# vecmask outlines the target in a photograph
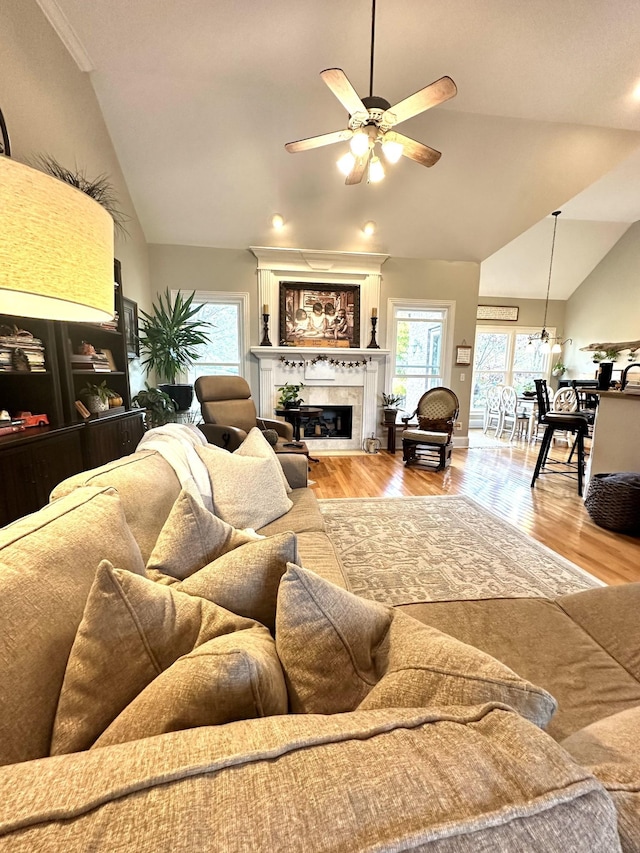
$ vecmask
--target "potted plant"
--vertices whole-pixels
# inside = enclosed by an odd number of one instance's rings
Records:
[[[387,394],[383,392],[382,397],[384,417],[384,424],[394,424],[397,416],[398,406],[404,399],[403,395]]]
[[[606,353],[603,351],[594,351],[592,355],[592,361],[597,364],[604,360],[606,357]]]
[[[610,348],[605,350],[605,356],[603,360],[614,362],[618,359],[619,352],[616,348]]]
[[[304,401],[304,399],[299,397],[299,390],[304,387],[304,383],[296,384],[292,384],[286,383],[277,389],[280,395],[277,402],[279,408],[298,408]]]
[[[85,386],[80,390],[79,395],[84,402],[90,413],[95,414],[109,410],[109,402],[111,398],[118,398],[118,393],[107,387],[105,378],[100,384],[95,384],[90,382],[86,382]]]
[[[163,297],[160,293],[158,303],[153,305],[151,314],[140,309],[141,320],[139,340],[143,355],[142,366],[155,370],[157,379],[160,380],[159,389],[168,393],[175,403],[178,411],[185,411],[190,408],[193,397],[193,385],[176,382],[181,374],[186,371],[198,356],[197,347],[209,341],[204,329],[212,324],[205,321],[198,321],[193,319],[203,306],[193,307],[194,291],[185,299],[179,292],[172,305],[168,287]]]
[[[145,383],[146,389],[138,392],[132,399],[133,404],[141,408],[145,409],[145,425],[148,430],[175,421],[175,416],[177,408],[173,399],[165,392],[156,387],[152,387]]]
[[[558,377],[562,376],[566,371],[566,366],[560,360],[553,365],[552,370],[552,375]]]

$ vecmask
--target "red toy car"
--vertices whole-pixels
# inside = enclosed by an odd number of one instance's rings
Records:
[[[49,425],[48,415],[44,414],[34,415],[30,412],[26,411],[27,412],[20,412],[16,413],[15,418],[17,420],[23,420],[23,427],[36,427]]]

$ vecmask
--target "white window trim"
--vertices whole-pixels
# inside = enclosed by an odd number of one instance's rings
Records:
[[[512,373],[514,344],[516,335],[524,335],[531,336],[540,334],[540,327],[516,326],[512,328],[506,328],[502,325],[495,325],[483,323],[476,326],[476,333],[474,341],[474,354],[477,348],[476,343],[477,335],[482,333],[497,334],[510,334],[507,356],[508,361],[511,367],[502,371],[498,370],[482,372],[504,372],[508,375]],[[470,426],[476,426],[482,420],[484,408],[470,408],[470,418],[473,422]],[[546,380],[550,379],[554,355],[549,352],[547,361]],[[472,364],[471,379],[471,405],[473,405],[473,390],[475,379],[475,366]],[[556,337],[556,328],[551,326],[547,330],[551,338]]]
[[[421,299],[388,298],[387,303],[387,340],[389,344],[389,354],[386,358],[385,371],[385,380],[388,385],[394,373],[394,368],[396,361],[396,351],[397,341],[394,333],[395,325],[395,309],[418,310],[445,310],[446,312],[443,322],[442,373],[442,382],[444,386],[451,387],[451,381],[453,360],[455,317],[455,301],[449,301]],[[386,392],[391,389],[385,388]]]
[[[239,351],[240,355],[239,370],[239,375],[246,379],[249,375],[250,365],[250,354],[246,342],[250,326],[250,297],[248,292],[226,291],[195,291],[194,302],[225,302],[238,304],[239,308],[240,327],[238,331],[239,335]],[[181,290],[171,290],[172,302],[179,292],[186,293]],[[186,377],[184,373],[181,380],[186,381]]]

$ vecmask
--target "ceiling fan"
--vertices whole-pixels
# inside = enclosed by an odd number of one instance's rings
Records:
[[[348,128],[288,143],[284,146],[288,152],[295,153],[349,140],[351,149],[338,162],[338,167],[346,176],[345,184],[350,185],[360,183],[366,171],[370,182],[376,182],[384,178],[384,167],[375,152],[375,145],[379,143],[387,162],[395,163],[403,156],[430,168],[441,158],[441,152],[399,133],[392,129],[398,124],[455,96],[458,88],[450,77],[445,76],[392,106],[386,99],[373,95],[375,19],[376,0],[372,0],[372,16],[369,96],[361,99],[341,68],[333,68],[322,71],[320,76],[329,88],[349,113]]]

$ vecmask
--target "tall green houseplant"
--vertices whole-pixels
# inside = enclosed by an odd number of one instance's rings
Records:
[[[157,379],[166,381],[164,385],[159,385],[160,389],[166,391],[175,402],[180,411],[188,409],[193,397],[193,386],[176,383],[178,376],[189,368],[198,355],[197,347],[208,342],[206,330],[210,323],[193,319],[200,312],[201,306],[193,306],[194,292],[185,298],[179,292],[172,305],[170,293],[167,287],[164,296],[160,293],[157,304],[152,305],[152,313],[140,311],[141,318],[139,340],[143,357],[141,366],[155,370]]]

